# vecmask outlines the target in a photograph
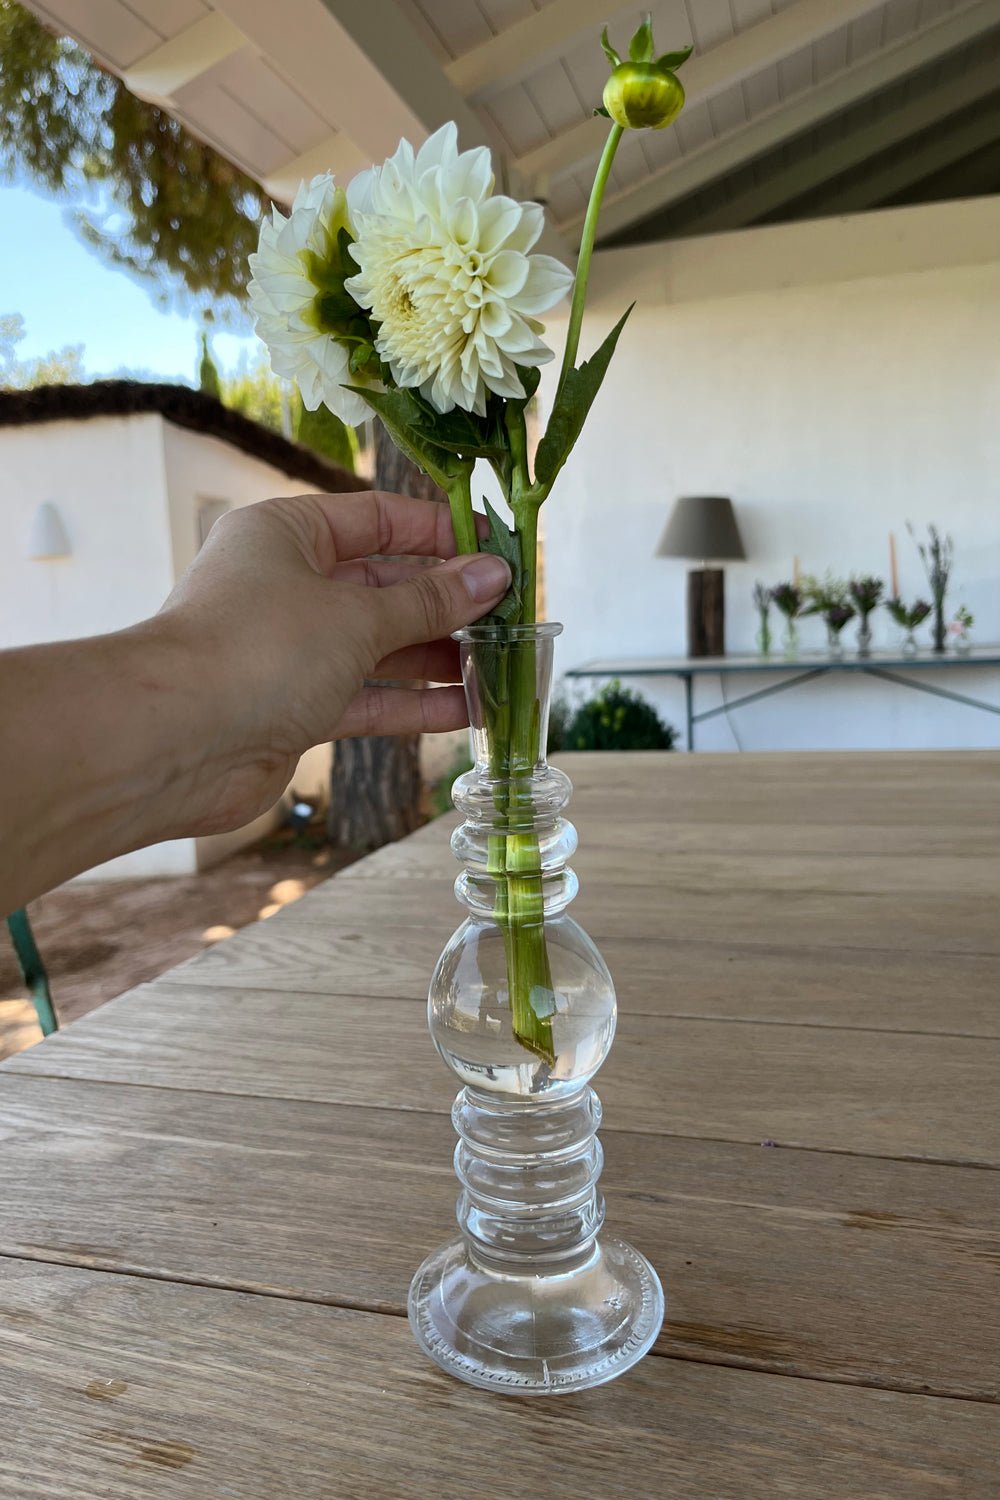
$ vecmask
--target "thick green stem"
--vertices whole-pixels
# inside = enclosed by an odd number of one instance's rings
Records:
[[[509,772],[505,861],[505,903],[507,926],[508,981],[514,1032],[522,1044],[551,1066],[555,1061],[551,1016],[555,1008],[544,926],[544,896],[539,841],[534,826],[532,775],[542,752],[535,643],[521,640],[512,649],[509,691]],[[538,506],[530,502],[515,507],[521,552],[523,597],[520,624],[528,625],[535,623]],[[526,464],[515,464],[515,487],[519,470],[526,481]]]
[[[448,497],[457,552],[463,554],[476,553],[479,549],[479,540],[474,517],[471,494],[471,476],[472,472],[471,467],[461,473],[448,488]]]
[[[614,157],[624,131],[622,126],[613,124],[608,136],[591,191],[579,249],[567,338],[559,380],[560,389],[570,369],[574,366],[579,345],[590,266],[600,209]]]

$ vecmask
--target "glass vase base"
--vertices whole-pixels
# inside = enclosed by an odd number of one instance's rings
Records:
[[[443,1370],[472,1385],[516,1395],[551,1395],[591,1388],[612,1380],[633,1366],[650,1350],[658,1335],[664,1318],[664,1296],[658,1276],[645,1257],[619,1238],[602,1234],[584,1263],[569,1271],[527,1276],[486,1268],[472,1258],[464,1241],[454,1242],[429,1256],[411,1283],[408,1308],[411,1327],[419,1344]]]

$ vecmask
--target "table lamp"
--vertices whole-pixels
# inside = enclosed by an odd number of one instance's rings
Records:
[[[718,496],[696,496],[678,498],[656,549],[656,557],[702,558],[702,567],[689,570],[687,578],[687,609],[688,655],[692,657],[725,655],[724,614],[724,575],[722,567],[708,567],[708,561],[741,560],[746,557],[731,499]]]

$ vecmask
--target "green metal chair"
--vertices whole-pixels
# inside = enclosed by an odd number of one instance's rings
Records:
[[[35,942],[26,910],[22,907],[7,917],[7,925],[22,976],[29,990],[43,1036],[48,1036],[58,1029],[58,1022],[52,999],[47,973]]]

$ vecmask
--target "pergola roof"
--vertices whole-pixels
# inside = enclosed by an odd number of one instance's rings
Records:
[[[77,39],[142,97],[162,105],[284,201],[302,178],[328,168],[347,175],[391,152],[402,134],[416,142],[446,119],[456,119],[463,144],[491,144],[507,190],[548,204],[549,248],[567,254],[579,230],[605,122],[592,118],[608,69],[596,38],[605,20],[623,47],[641,14],[640,7],[599,0],[169,0],[26,0],[40,16]],[[930,196],[959,196],[1000,190],[1000,0],[662,0],[651,7],[658,45],[673,48],[692,41],[697,51],[682,73],[690,102],[675,128],[626,136],[614,169],[601,232],[615,243],[738,227],[779,217],[852,211]]]

